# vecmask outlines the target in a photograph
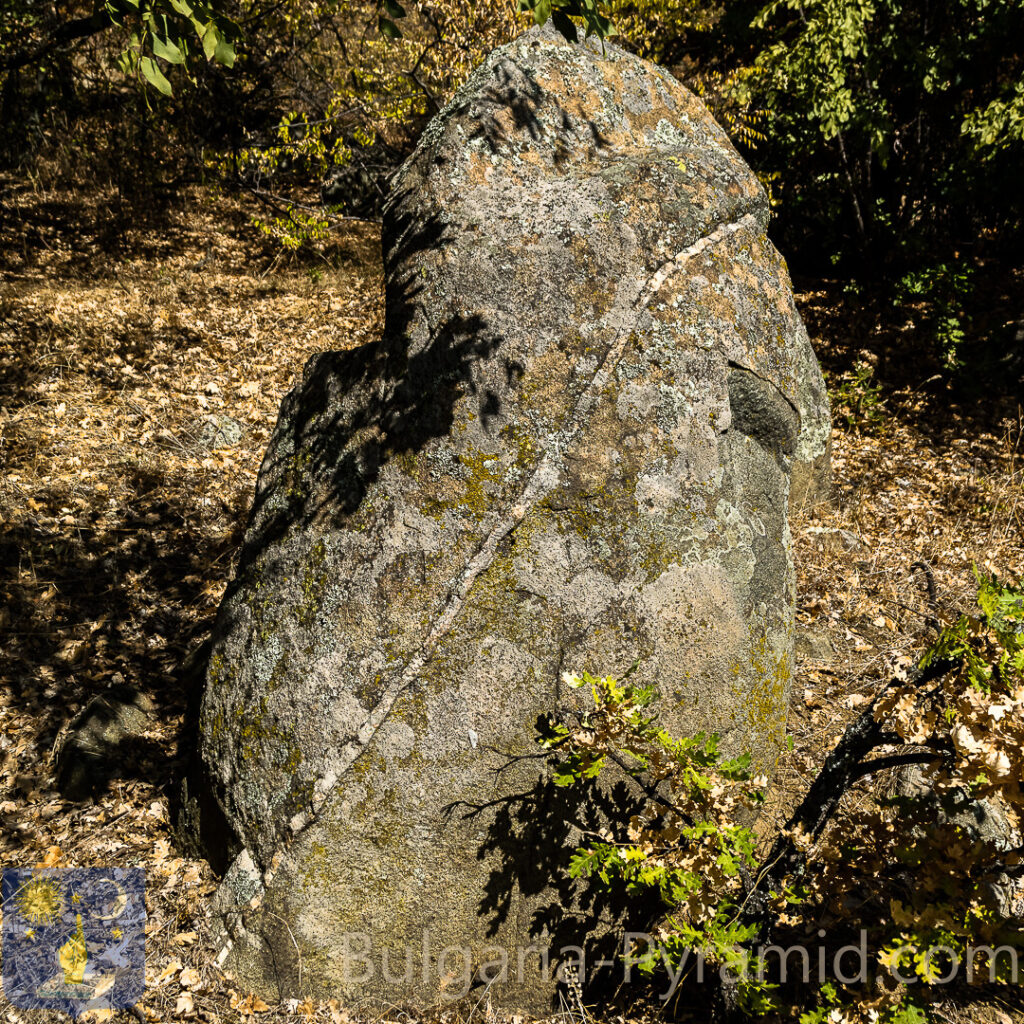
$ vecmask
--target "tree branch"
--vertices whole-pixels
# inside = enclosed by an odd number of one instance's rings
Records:
[[[920,751],[878,758],[863,762],[854,780],[884,770],[919,764],[928,764],[940,759],[944,756],[944,751],[929,750]]]
[[[797,845],[794,834],[799,833],[813,841],[820,835],[853,782],[870,772],[879,770],[894,759],[884,758],[865,763],[864,758],[879,746],[901,740],[885,730],[883,722],[875,721],[875,710],[881,697],[892,688],[903,684],[903,680],[893,679],[858,718],[850,724],[836,746],[827,757],[821,771],[762,862],[766,866],[759,876],[755,886],[765,892],[777,888],[787,876],[801,874],[805,865],[806,851]],[[950,664],[936,660],[923,670],[914,670],[909,681],[921,688],[944,675],[951,668]],[[750,914],[764,926],[766,909],[759,905],[761,901],[754,901]]]
[[[0,60],[0,73],[9,73],[39,62],[56,50],[80,39],[90,37],[111,27],[113,23],[105,10],[101,8],[88,17],[74,19],[57,27],[43,43],[32,49],[19,52]]]

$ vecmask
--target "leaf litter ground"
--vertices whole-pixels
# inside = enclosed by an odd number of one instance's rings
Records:
[[[213,968],[204,909],[216,883],[206,863],[184,857],[169,819],[174,781],[181,773],[189,673],[181,671],[207,635],[238,549],[257,472],[281,400],[313,352],[359,345],[380,334],[383,311],[379,227],[351,221],[315,261],[298,266],[267,252],[240,203],[194,189],[142,220],[113,217],[114,196],[39,191],[6,181],[0,217],[0,855],[6,865],[72,867],[137,863],[148,878],[147,993],[133,1013],[138,1020],[361,1020],[356,1009],[310,1000],[269,1007]],[[951,614],[971,600],[973,564],[1019,578],[1024,572],[1024,502],[1020,411],[958,409],[944,393],[909,386],[879,393],[851,368],[878,361],[877,339],[868,325],[837,328],[827,290],[799,296],[842,413],[833,434],[834,502],[798,515],[792,525],[799,579],[797,665],[790,719],[794,748],[782,758],[763,825],[780,820],[812,777],[832,742],[897,661],[922,651],[931,607],[921,562],[933,573],[938,609]],[[114,768],[108,789],[94,801],[65,801],[55,788],[55,758],[73,717],[91,699],[122,683],[148,695],[156,708],[147,734]],[[1008,1021],[998,1002],[966,1012],[949,1005],[948,1020]],[[46,1011],[20,1011],[0,1002],[8,1022],[46,1020]],[[582,1020],[585,1010],[569,1006],[561,1016]],[[475,1014],[494,1019],[488,1005]]]

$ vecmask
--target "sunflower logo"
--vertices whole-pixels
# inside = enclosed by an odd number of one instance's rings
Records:
[[[52,924],[59,916],[63,908],[63,901],[59,885],[51,879],[37,877],[28,882],[14,898],[20,916],[34,926]]]

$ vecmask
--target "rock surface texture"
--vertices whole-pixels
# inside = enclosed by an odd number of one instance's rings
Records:
[[[553,899],[542,862],[555,835],[521,829],[512,794],[545,793],[533,754],[536,717],[578,698],[561,692],[560,672],[585,668],[657,683],[665,722],[677,731],[719,730],[732,750],[751,748],[767,763],[783,734],[792,656],[794,587],[787,516],[793,474],[812,499],[827,489],[829,412],[822,376],[795,308],[784,263],[765,235],[768,207],[759,183],[699,101],[666,73],[611,46],[574,45],[534,29],[491,55],[432,123],[396,178],[385,213],[386,327],[378,343],[314,358],[285,403],[262,469],[240,568],[218,618],[201,714],[201,745],[208,781],[242,847],[218,894],[226,962],[246,986],[290,996],[323,995],[354,1003],[431,1003],[494,974],[495,945],[509,950],[508,980],[493,982],[488,994],[504,1006],[545,1009],[554,989],[523,949],[566,934],[563,897]]]
[[[119,763],[130,759],[144,747],[146,734],[155,724],[155,709],[149,698],[121,683],[111,687],[107,693],[94,697],[72,721],[57,753],[57,786],[67,799],[80,800],[101,794],[118,771]]]

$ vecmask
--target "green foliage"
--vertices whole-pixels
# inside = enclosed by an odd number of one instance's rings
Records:
[[[976,109],[966,116],[963,125],[964,134],[973,140],[979,158],[987,160],[992,159],[1005,150],[1024,141],[1024,77],[1005,89],[1000,96],[990,101],[986,107]]]
[[[610,761],[652,796],[648,808],[603,838],[578,849],[570,861],[570,875],[579,878],[595,877],[609,887],[622,886],[632,894],[656,894],[674,913],[660,935],[632,961],[641,970],[651,974],[666,963],[677,963],[688,948],[701,949],[707,962],[750,976],[741,985],[740,998],[751,1008],[761,1005],[770,986],[756,979],[756,966],[743,948],[757,930],[740,918],[744,871],[755,867],[755,837],[751,828],[738,819],[741,809],[751,810],[762,802],[764,778],[751,776],[749,755],[727,759],[722,753],[718,734],[676,738],[661,728],[649,712],[655,692],[612,677],[596,677],[586,672],[562,677],[570,688],[588,688],[594,705],[573,726],[549,721],[543,728],[538,742],[554,755],[553,777],[558,785],[568,786],[598,777]]]
[[[19,0],[7,0],[3,14],[13,30],[0,47],[0,74],[20,67],[43,64],[68,43],[115,29],[126,41],[115,62],[123,74],[139,79],[166,96],[173,95],[172,86],[165,73],[169,67],[180,67],[185,78],[194,82],[190,70],[201,60],[232,68],[236,58],[236,46],[241,36],[240,28],[227,14],[225,0],[93,0],[84,17],[61,16],[54,11],[40,12],[39,5],[27,4]]]
[[[218,5],[197,0],[105,0],[105,8],[113,23],[130,33],[128,44],[121,53],[118,64],[126,74],[140,74],[147,83],[166,96],[172,95],[173,90],[162,69],[162,65],[180,66],[186,71],[201,51],[203,59],[231,68],[236,60],[235,48],[241,34],[239,28]]]
[[[874,381],[874,370],[870,363],[861,360],[854,365],[853,369],[844,373],[834,380],[828,376],[829,390],[833,419],[845,421],[847,427],[860,433],[877,434],[883,431],[888,422],[888,416],[882,391],[882,386]]]
[[[982,575],[975,571],[978,588],[978,607],[980,615],[962,615],[953,623],[945,628],[921,661],[926,667],[939,659],[956,666],[956,682],[990,696],[994,691],[1009,694],[1024,681],[1024,594],[1018,589],[999,583],[996,578]]]
[[[970,327],[969,309],[975,286],[975,268],[968,264],[948,262],[935,265],[927,265],[910,271],[902,276],[896,284],[894,303],[897,307],[915,304],[925,312],[926,323],[932,334],[936,351],[940,354],[946,368],[952,370],[963,365],[961,347],[967,338]]]
[[[594,35],[603,41],[615,34],[608,8],[597,0],[519,0],[519,10],[532,16],[536,25],[543,26],[550,19],[555,27],[567,40],[576,41],[578,36],[575,20],[583,23],[586,38]]]
[[[925,1010],[910,1001],[904,1001],[890,1016],[889,1021],[893,1024],[926,1024],[929,1018]]]
[[[754,18],[753,27],[763,31],[774,25],[784,24],[786,31],[769,33],[774,37],[758,56],[756,63],[766,74],[762,86],[773,112],[790,105],[799,110],[811,126],[811,131],[829,142],[856,121],[874,149],[881,149],[884,137],[884,110],[879,97],[869,89],[864,97],[857,95],[858,62],[865,58],[869,39],[868,29],[876,13],[874,0],[773,0]],[[799,27],[794,34],[790,24],[794,16],[799,16]]]
[[[1019,825],[1024,795],[1024,590],[978,575],[977,613],[962,615],[945,627],[914,673],[899,672],[840,741],[837,751],[859,749],[859,768],[842,767],[847,786],[872,770],[876,754],[895,747],[910,750],[923,784],[913,794],[887,798],[862,792],[821,804],[822,794],[813,784],[785,829],[758,840],[749,812],[761,802],[765,780],[750,778],[750,758],[726,758],[715,735],[674,738],[658,725],[652,689],[588,673],[563,677],[569,687],[588,690],[592,704],[582,714],[545,722],[539,742],[551,754],[554,779],[562,786],[578,785],[611,772],[627,778],[645,798],[645,806],[627,821],[611,820],[572,854],[570,875],[628,893],[658,896],[666,915],[643,947],[629,951],[629,962],[648,974],[677,973],[694,951],[731,981],[738,1004],[749,1016],[787,1012],[804,1024],[846,1020],[865,1001],[885,1024],[918,1024],[930,1020],[930,996],[958,972],[961,982],[976,968],[982,977],[1010,980],[1011,958],[978,965],[977,949],[1024,949],[1024,934],[994,895],[1024,869],[1020,850],[1007,851],[1006,838],[973,825],[982,812]],[[796,986],[773,974],[766,943],[798,948],[827,929],[834,933],[833,946],[845,944],[853,931],[862,930],[870,953],[863,979]],[[876,740],[863,749],[850,744],[877,724]],[[800,823],[821,817],[810,833]]]
[[[313,246],[326,240],[330,223],[326,218],[315,211],[305,211],[295,204],[289,204],[283,215],[266,219],[255,216],[252,221],[254,227],[266,236],[279,242],[284,249],[294,251],[306,246]]]
[[[1018,44],[1024,8],[1017,0],[955,0],[941,10],[887,0],[774,0],[763,8],[751,26],[762,42],[753,63],[760,73],[754,80],[771,115],[770,132],[780,157],[791,159],[798,151],[814,177],[801,184],[790,171],[790,186],[798,186],[796,198],[820,203],[829,195],[853,215],[860,246],[880,253],[883,247],[916,262],[926,243],[938,242],[947,228],[967,228],[961,215],[971,196],[986,185],[989,170],[978,167],[978,154],[997,164],[1020,138],[1019,118],[1014,120],[1024,55]]]

